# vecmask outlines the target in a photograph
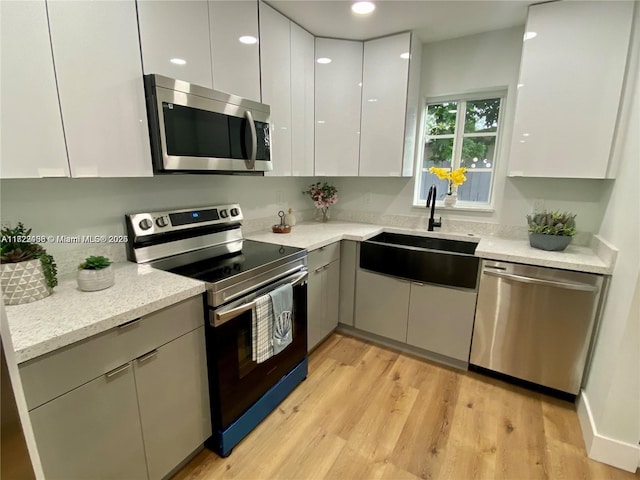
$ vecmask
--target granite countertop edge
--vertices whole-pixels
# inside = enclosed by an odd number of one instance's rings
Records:
[[[101,333],[130,321],[152,313],[179,302],[203,293],[206,285],[199,281],[138,265],[134,263],[114,264],[116,276],[116,284],[108,289],[97,292],[81,292],[75,287],[75,278],[65,278],[61,280],[51,296],[33,303],[6,307],[7,317],[16,360],[20,364]]]

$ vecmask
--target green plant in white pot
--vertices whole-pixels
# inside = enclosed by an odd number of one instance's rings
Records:
[[[3,227],[0,232],[0,283],[2,290],[5,305],[16,305],[33,302],[51,295],[53,289],[57,284],[57,268],[54,260],[41,245],[32,242],[40,237],[31,235],[31,229],[27,229],[20,221],[15,228]],[[46,242],[46,237],[41,238]]]
[[[572,237],[576,234],[575,221],[576,214],[568,212],[561,213],[557,212],[549,212],[545,211],[528,215],[527,216],[530,245],[535,248],[550,251],[561,251],[565,249],[571,241]]]
[[[101,256],[89,256],[78,267],[78,271],[77,280],[79,289],[83,291],[96,291],[105,289],[111,287],[115,282],[115,275],[113,270],[112,263],[107,257]]]

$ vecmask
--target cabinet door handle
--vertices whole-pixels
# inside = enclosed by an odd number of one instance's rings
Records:
[[[423,286],[426,284],[419,282],[413,282],[415,285],[419,286]]]
[[[118,326],[119,329],[125,329],[132,326],[137,324],[141,319],[142,318],[139,318],[135,319],[125,323]]]
[[[105,374],[107,378],[111,378],[127,370],[131,367],[131,363],[127,363]]]
[[[318,267],[317,270],[316,268],[314,272],[317,273],[318,273],[326,268],[326,266],[320,266],[322,267]]]
[[[157,355],[158,351],[159,350],[155,349],[137,358],[137,361],[141,363],[146,361],[152,358]]]

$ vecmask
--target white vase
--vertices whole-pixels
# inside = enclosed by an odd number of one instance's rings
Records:
[[[290,226],[295,226],[296,224],[296,218],[291,208],[289,208],[288,212],[285,216],[284,218],[285,224],[289,225]]]
[[[107,267],[102,269],[95,270],[79,269],[77,276],[77,281],[79,289],[83,291],[99,291],[111,287],[115,282],[115,274],[111,264]]]
[[[449,194],[445,195],[444,200],[444,206],[447,207],[452,207],[456,204],[457,200],[457,193],[451,193],[453,194]]]
[[[0,265],[0,284],[2,288],[4,301],[5,305],[17,305],[36,301],[51,295],[52,290],[48,285],[44,275],[40,258],[32,260],[15,263],[6,263]]]

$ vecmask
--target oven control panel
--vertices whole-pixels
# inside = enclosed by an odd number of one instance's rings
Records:
[[[243,218],[239,204],[229,204],[176,210],[132,214],[126,215],[127,229],[137,237],[190,229],[196,227],[240,222]]]

